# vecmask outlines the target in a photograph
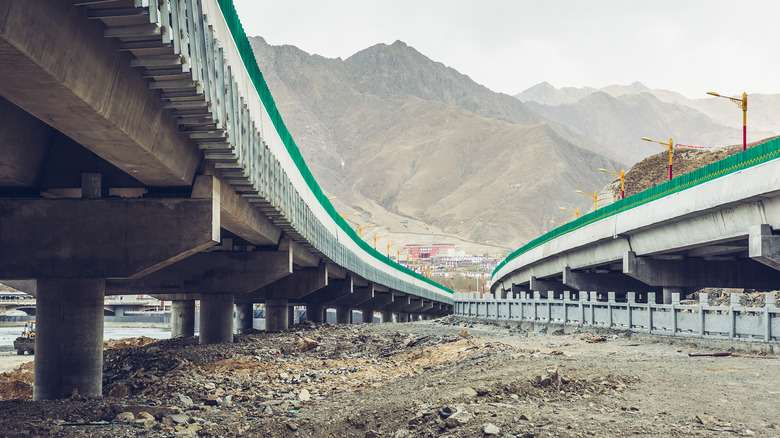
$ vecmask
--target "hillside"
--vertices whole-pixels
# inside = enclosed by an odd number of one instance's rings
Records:
[[[677,143],[704,146],[724,146],[740,140],[742,136],[742,114],[738,107],[728,100],[705,96],[706,89],[702,91],[703,99],[689,99],[678,93],[657,89],[651,89],[638,82],[625,86],[615,85],[598,89],[586,87],[557,89],[549,83],[544,82],[528,89],[515,96],[539,114],[563,124],[588,137],[610,149],[619,150],[625,165],[630,165],[659,151],[658,147],[642,141],[642,136],[664,141],[672,137]],[[780,134],[780,123],[776,116],[780,111],[780,95],[760,95],[749,96],[748,125],[748,141],[752,142],[771,136]]]
[[[283,117],[320,185],[328,193],[336,196],[335,205],[343,213],[362,212],[353,223],[376,223],[393,233],[449,234],[506,248],[515,246],[541,233],[541,226],[559,215],[558,206],[581,202],[574,190],[601,186],[609,179],[594,170],[599,167],[616,167],[618,162],[592,151],[601,146],[557,123],[548,121],[511,96],[495,93],[452,69],[431,60],[402,42],[371,47],[345,60],[310,55],[292,46],[270,46],[261,38],[251,38],[256,56]]]

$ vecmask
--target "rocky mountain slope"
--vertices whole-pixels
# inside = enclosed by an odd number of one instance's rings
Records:
[[[580,201],[573,190],[600,187],[609,179],[594,170],[599,167],[617,167],[617,161],[596,152],[604,148],[558,123],[548,121],[511,96],[495,93],[450,68],[429,59],[402,42],[371,47],[345,60],[310,55],[292,46],[270,46],[260,37],[251,39],[259,63],[286,123],[323,190],[336,196],[336,207],[348,214],[355,210],[363,213],[355,222],[378,223],[391,231],[450,234],[511,248],[539,234],[541,225],[560,216],[559,205],[572,205]]]
[[[723,146],[741,141],[742,135],[742,115],[740,109],[728,100],[711,97],[699,99],[688,99],[680,94],[669,91],[649,88],[638,82],[625,86],[611,86],[600,89],[588,88],[568,88],[557,89],[545,81],[515,96],[540,114],[563,124],[613,150],[620,150],[627,166],[658,152],[658,146],[642,141],[642,136],[664,141],[673,138],[676,143],[704,146]],[[780,95],[755,95],[749,96],[748,125],[748,141],[752,142],[771,136],[780,134],[780,123],[775,116],[780,113]]]

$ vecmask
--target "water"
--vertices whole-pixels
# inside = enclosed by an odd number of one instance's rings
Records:
[[[169,339],[171,334],[170,329],[161,328],[135,327],[130,328],[126,327],[106,327],[104,330],[104,340],[111,340],[134,337],[144,336],[155,339]],[[23,329],[23,324],[19,326],[7,327],[0,327],[0,352],[9,352],[14,351],[13,346],[13,342],[21,333]]]

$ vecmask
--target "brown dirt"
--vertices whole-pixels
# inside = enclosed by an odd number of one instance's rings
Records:
[[[195,436],[364,437],[490,436],[496,430],[499,437],[672,436],[780,436],[780,426],[775,414],[780,375],[777,356],[744,354],[721,357],[690,357],[687,353],[721,351],[705,349],[691,341],[659,337],[655,342],[607,331],[566,334],[544,330],[529,332],[500,325],[474,324],[448,317],[437,321],[401,324],[305,325],[283,333],[257,333],[237,336],[233,344],[199,345],[196,338],[159,341],[138,347],[105,350],[104,397],[75,397],[64,400],[37,402],[13,399],[13,393],[0,392],[1,436]],[[0,388],[30,380],[32,366],[27,370],[0,375]]]

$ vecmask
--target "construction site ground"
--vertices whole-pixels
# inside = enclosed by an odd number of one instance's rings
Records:
[[[611,331],[566,333],[554,326],[527,331],[501,324],[481,324],[448,317],[439,320],[398,324],[322,325],[304,324],[282,333],[253,333],[236,336],[233,344],[199,345],[196,338],[155,341],[140,338],[110,343],[104,353],[103,397],[83,397],[78,394],[55,401],[32,401],[33,362],[28,362],[0,376],[0,436],[78,436],[101,437],[171,436],[366,437],[580,437],[779,436],[780,363],[774,354],[720,346],[720,350],[698,344],[696,339],[651,338]]]

